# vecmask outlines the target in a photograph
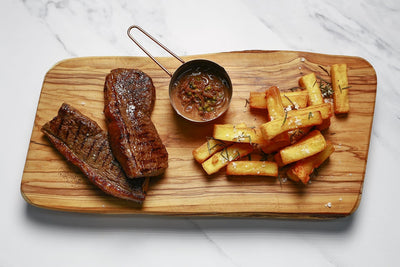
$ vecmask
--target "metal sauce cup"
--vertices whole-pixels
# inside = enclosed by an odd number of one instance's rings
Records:
[[[169,97],[171,105],[178,115],[192,122],[208,122],[216,119],[225,113],[229,107],[232,96],[232,84],[229,75],[223,67],[212,61],[201,59],[197,59],[186,62],[182,59],[137,25],[133,25],[129,27],[127,32],[130,39],[140,48],[163,70],[171,77],[169,85]],[[176,102],[180,101],[173,96],[176,83],[181,79],[184,74],[198,71],[199,69],[208,73],[214,75],[220,79],[226,88],[225,95],[225,99],[223,105],[208,118],[199,116],[195,116],[190,112],[181,111],[183,110],[177,106],[182,104]],[[173,74],[170,72],[145,49],[131,34],[132,29],[137,29],[182,63],[182,64]]]

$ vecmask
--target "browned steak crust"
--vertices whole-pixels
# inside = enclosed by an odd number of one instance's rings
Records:
[[[100,128],[98,124],[82,114],[77,110],[67,104],[63,104],[59,110],[57,116],[43,126],[41,130],[47,136],[58,151],[69,161],[73,164],[79,167],[82,172],[88,177],[90,181],[106,193],[119,198],[131,200],[141,203],[145,197],[145,192],[148,182],[148,178],[134,179],[128,179],[125,175],[112,153],[109,143],[107,133]]]
[[[168,166],[168,153],[150,117],[155,101],[155,90],[151,78],[140,70],[119,68],[112,70],[106,77],[104,90],[105,104],[104,112],[106,118],[112,151],[118,161],[129,178],[133,178],[155,176],[163,173]]]

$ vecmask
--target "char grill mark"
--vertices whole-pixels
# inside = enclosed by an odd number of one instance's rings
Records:
[[[111,147],[115,156],[121,165],[126,174],[130,178],[153,176],[163,173],[168,166],[168,154],[164,146],[150,117],[155,101],[155,89],[149,76],[139,70],[129,69],[116,69],[111,71],[106,78],[104,90],[105,104],[105,114],[110,140]]]
[[[80,169],[88,178],[93,183],[105,192],[116,197],[135,201],[140,203],[144,200],[147,183],[147,178],[136,179],[132,181],[126,177],[117,161],[112,154],[108,139],[108,135],[98,125],[98,124],[67,104],[63,104],[59,110],[58,114],[54,119],[47,123],[42,127],[42,131],[49,139],[58,151],[69,161],[80,168]]]
[[[77,136],[78,138],[80,131],[81,127],[81,123],[80,125],[79,123],[78,128],[75,134],[74,133],[74,137],[73,146],[75,146],[77,140],[78,140]]]
[[[92,142],[89,150],[85,156],[87,157],[84,159],[89,160],[92,158],[90,157],[94,146],[95,146],[96,140],[97,139],[91,140],[94,142]]]

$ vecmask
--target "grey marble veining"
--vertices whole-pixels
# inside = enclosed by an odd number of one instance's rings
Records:
[[[399,98],[400,89],[398,87],[400,74],[399,70],[400,62],[400,39],[397,34],[393,34],[393,30],[400,28],[400,5],[398,1],[334,1],[328,2],[305,1],[293,3],[286,1],[284,16],[279,11],[283,7],[279,5],[263,5],[263,1],[245,1],[256,15],[267,27],[272,28],[294,50],[302,50],[332,54],[356,55],[365,58],[374,66],[378,76],[377,113],[382,107],[386,116],[383,120],[391,125],[391,130],[387,131],[384,127],[379,127],[381,120],[373,120],[379,126],[373,128],[373,136],[391,135],[391,138],[380,139],[380,145],[384,146],[396,157],[394,153],[400,149],[399,143],[393,142],[400,130],[399,115],[400,115]],[[293,34],[293,32],[301,32],[301,34]],[[381,96],[385,99],[383,103]]]
[[[212,0],[195,1],[163,0],[108,1],[56,0],[43,1],[26,0],[20,1],[4,0],[0,12],[1,47],[0,52],[2,103],[0,107],[2,131],[0,141],[0,185],[2,189],[3,213],[0,223],[1,247],[0,266],[23,266],[27,265],[58,266],[275,266],[396,266],[400,264],[397,250],[400,245],[400,232],[397,225],[400,215],[398,210],[400,181],[398,167],[400,120],[400,34],[400,2],[396,0],[389,1],[367,0],[312,1]],[[137,23],[179,55],[188,55],[251,49],[276,50],[299,50],[320,53],[359,56],[369,61],[375,69],[378,77],[378,86],[368,162],[361,204],[355,214],[343,219],[331,221],[310,221],[263,219],[197,218],[178,218],[151,216],[104,216],[73,214],[43,210],[30,206],[20,197],[19,186],[43,78],[47,70],[60,60],[73,57],[98,56],[145,56],[126,36],[128,26]],[[137,37],[157,56],[167,55],[145,38]]]

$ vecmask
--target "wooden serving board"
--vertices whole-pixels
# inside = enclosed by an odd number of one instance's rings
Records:
[[[147,57],[99,57],[77,58],[62,61],[50,69],[45,77],[38,106],[21,185],[21,192],[27,202],[39,207],[57,210],[95,213],[228,216],[267,216],[289,218],[332,218],[350,215],[356,210],[360,202],[366,166],[376,93],[377,79],[373,67],[364,59],[357,57],[327,55],[302,52],[276,51],[243,51],[184,57],[185,61],[200,58],[209,59],[223,66],[230,75],[234,90],[231,105],[227,113],[216,121],[204,124],[191,123],[177,116],[170,105],[168,95],[169,76]],[[249,109],[247,102],[250,91],[262,91],[275,84],[285,91],[298,85],[298,80],[302,75],[313,72],[326,79],[331,79],[320,66],[327,68],[334,63],[347,63],[350,88],[350,114],[345,117],[333,117],[331,127],[324,135],[334,143],[336,150],[329,160],[318,169],[318,175],[306,186],[298,184],[284,178],[262,177],[227,177],[224,170],[212,176],[207,176],[200,166],[192,159],[192,150],[205,142],[207,136],[211,136],[213,123],[236,123],[245,122],[250,126],[256,126],[266,121],[266,114]],[[103,87],[106,74],[113,68],[139,68],[152,77],[157,93],[156,105],[152,114],[152,119],[169,153],[169,167],[163,176],[151,179],[146,200],[142,205],[108,196],[91,184],[81,173],[78,168],[67,162],[50,144],[40,130],[41,126],[54,117],[63,102],[69,103],[97,122],[106,130],[103,109]],[[171,72],[179,66],[179,62],[172,58],[158,58]]]

